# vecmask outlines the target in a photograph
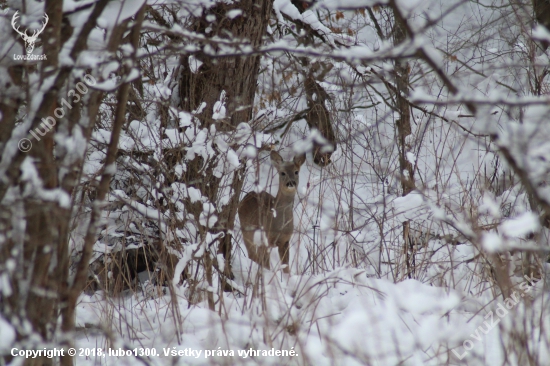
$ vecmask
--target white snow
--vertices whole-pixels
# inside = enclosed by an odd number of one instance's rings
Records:
[[[241,9],[232,9],[227,12],[226,15],[228,18],[233,19],[243,14]]]
[[[489,252],[493,253],[494,252],[498,252],[506,249],[503,240],[497,233],[491,232],[487,233],[484,233],[482,239],[483,248]]]
[[[225,106],[226,92],[222,90],[219,100],[214,104],[213,109],[213,113],[212,118],[216,120],[219,119],[224,119],[226,116],[226,108]]]
[[[12,325],[5,320],[1,315],[0,317],[0,352],[5,353],[10,351],[16,338],[16,334],[15,330]]]
[[[535,233],[540,229],[540,224],[538,216],[531,212],[526,212],[515,218],[506,220],[499,226],[500,231],[507,237],[515,237],[517,238],[522,237],[530,233]]]
[[[188,59],[188,61],[191,72],[196,74],[199,70],[203,62],[197,59],[195,56],[191,55],[190,55]]]

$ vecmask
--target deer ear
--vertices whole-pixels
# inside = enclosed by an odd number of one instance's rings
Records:
[[[270,154],[271,162],[275,167],[279,167],[283,162],[284,161],[280,154],[273,150],[272,150]]]
[[[306,158],[305,154],[301,154],[294,157],[294,164],[299,168],[301,167],[304,162],[305,162]]]

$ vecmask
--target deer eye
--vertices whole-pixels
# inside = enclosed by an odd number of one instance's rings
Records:
[[[299,171],[295,171],[295,175],[298,175],[299,173]]]
[[[281,172],[281,174],[282,176],[286,176],[286,173],[285,172]]]

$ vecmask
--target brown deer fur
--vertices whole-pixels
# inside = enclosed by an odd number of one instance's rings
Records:
[[[271,162],[279,174],[279,189],[276,197],[264,191],[259,193],[253,192],[247,194],[241,202],[238,212],[244,241],[250,259],[268,269],[270,268],[268,247],[278,247],[279,254],[282,264],[286,265],[283,269],[284,273],[289,273],[289,242],[294,230],[293,217],[294,199],[299,181],[299,171],[305,160],[305,154],[294,157],[293,161],[284,161],[277,152],[271,151]],[[261,243],[255,243],[255,233],[257,242],[261,232],[263,231]],[[267,237],[267,243],[262,239]]]

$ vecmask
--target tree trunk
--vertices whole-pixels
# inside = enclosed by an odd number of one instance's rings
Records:
[[[399,166],[400,170],[399,175],[401,180],[402,192],[402,197],[408,194],[415,188],[414,179],[414,170],[412,165],[407,158],[407,136],[411,135],[411,117],[409,104],[406,98],[409,92],[409,63],[404,59],[395,60],[395,87],[396,85],[395,100],[399,115],[399,119],[396,120],[397,139],[397,143],[399,151]],[[406,260],[407,274],[408,278],[412,278],[414,270],[414,243],[410,231],[410,221],[408,220],[403,223],[404,252],[406,253]],[[394,7],[394,20],[393,35],[394,46],[404,42],[408,36],[406,27],[403,23],[401,17],[395,14],[396,10]]]
[[[322,86],[315,80],[314,75],[315,74],[322,79],[326,73],[333,66],[330,64],[324,66],[317,62],[311,66],[304,83],[304,87],[309,111],[306,115],[306,121],[311,129],[317,129],[327,142],[323,144],[315,142],[313,148],[313,160],[317,165],[324,166],[330,164],[332,152],[336,149],[336,137],[332,125],[332,121],[329,113],[326,107],[326,103],[330,98]],[[321,68],[328,69],[327,71],[316,72]]]
[[[216,58],[202,51],[192,56],[203,64],[196,70],[190,64],[190,57],[183,58],[180,85],[181,106],[184,110],[191,111],[196,110],[204,101],[207,105],[202,112],[197,114],[203,123],[210,124],[216,121],[212,119],[214,104],[219,100],[224,90],[229,125],[219,124],[219,130],[225,131],[241,122],[247,122],[251,119],[260,61],[260,56],[256,55],[250,56]],[[254,49],[261,45],[272,9],[272,0],[245,0],[231,4],[221,3],[205,12],[201,18],[195,18],[190,30],[203,34],[209,39],[216,37],[228,40],[237,39],[248,40],[243,44],[248,44]],[[242,14],[232,19],[227,18],[227,12],[236,9],[241,10]],[[215,22],[210,22],[205,19],[213,14],[216,18]],[[219,51],[214,42],[210,44],[214,50]],[[210,43],[205,40],[204,44]]]

